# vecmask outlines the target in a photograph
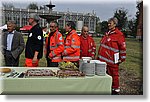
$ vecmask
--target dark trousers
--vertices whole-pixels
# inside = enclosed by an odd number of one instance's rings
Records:
[[[5,66],[18,67],[19,65],[19,57],[16,59],[13,57],[10,51],[6,51],[5,56],[4,54],[5,62]]]
[[[52,62],[48,57],[47,59],[47,67],[58,67],[58,62]]]

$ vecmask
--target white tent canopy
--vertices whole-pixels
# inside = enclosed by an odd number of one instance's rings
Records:
[[[2,26],[1,25],[0,30],[7,29],[7,24],[6,24]]]

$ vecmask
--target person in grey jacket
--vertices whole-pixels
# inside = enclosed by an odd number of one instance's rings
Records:
[[[3,33],[1,38],[2,40],[2,52],[4,56],[5,64],[5,66],[15,66],[15,67],[19,66],[19,59],[20,55],[23,51],[25,46],[23,37],[21,33],[16,31],[16,29],[15,31],[16,25],[14,21],[8,21],[7,24],[7,31]]]

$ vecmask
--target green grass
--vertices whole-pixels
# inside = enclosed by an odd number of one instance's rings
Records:
[[[137,77],[142,77],[143,69],[143,44],[140,42],[136,40],[132,39],[126,39],[127,51],[126,50],[127,54],[127,57],[125,62],[120,65],[120,66],[124,68],[128,71],[130,70],[131,71],[135,74],[136,74]]]

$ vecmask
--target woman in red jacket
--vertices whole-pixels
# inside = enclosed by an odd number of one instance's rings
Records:
[[[117,18],[110,18],[108,21],[108,28],[109,30],[101,40],[99,49],[98,54],[98,58],[99,60],[107,63],[107,73],[111,76],[112,76],[113,81],[112,84],[112,94],[118,94],[120,90],[119,83],[119,64],[124,61],[125,61],[126,55],[126,45],[124,35],[121,31],[116,28],[116,26],[118,22]]]
[[[84,26],[83,25],[81,34],[80,39],[80,58],[83,57],[92,57],[92,59],[94,59],[96,54],[96,46],[94,41],[93,38],[88,35],[89,30],[87,26]]]

